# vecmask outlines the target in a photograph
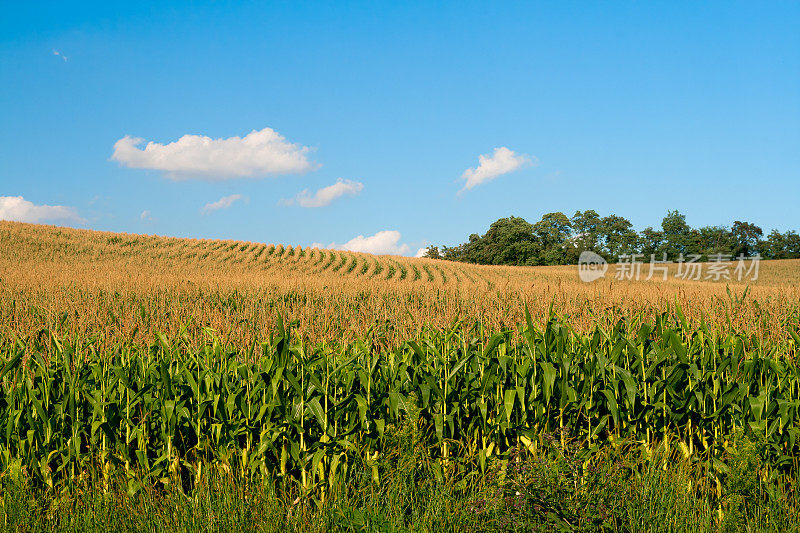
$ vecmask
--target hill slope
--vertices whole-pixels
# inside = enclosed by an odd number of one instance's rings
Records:
[[[796,312],[800,301],[800,260],[762,262],[758,281],[749,283],[679,280],[615,281],[611,269],[606,278],[590,284],[579,282],[576,267],[512,267],[472,265],[442,261],[234,241],[185,239],[114,233],[7,222],[0,222],[0,318],[4,325],[32,334],[43,328],[56,328],[65,321],[81,332],[102,332],[105,338],[151,339],[156,330],[174,334],[189,324],[192,328],[211,327],[237,339],[254,340],[268,334],[278,313],[299,321],[299,330],[313,338],[334,339],[379,331],[386,343],[412,334],[424,327],[447,327],[458,319],[464,328],[477,324],[497,328],[522,322],[526,304],[535,320],[546,321],[552,303],[557,312],[570,315],[573,324],[589,327],[600,313],[606,321],[634,315],[652,316],[679,302],[690,319],[702,317],[724,325],[729,320],[767,333],[776,331],[781,318]],[[745,303],[737,303],[747,289]]]
[[[504,280],[512,276],[516,269],[505,267],[487,267],[442,261],[394,256],[378,256],[362,253],[225,240],[191,239],[113,233],[67,228],[6,222],[0,222],[0,252],[5,260],[15,260],[23,263],[82,264],[88,268],[92,265],[113,264],[116,269],[130,267],[152,269],[161,274],[168,273],[191,275],[213,273],[227,275],[263,273],[265,278],[323,280],[327,283],[339,280],[404,282],[421,286],[476,285],[491,288],[494,283],[486,276]]]

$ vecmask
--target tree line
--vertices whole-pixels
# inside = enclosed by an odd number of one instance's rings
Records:
[[[766,259],[800,258],[800,235],[795,231],[780,232],[774,229],[765,237],[762,228],[750,222],[735,221],[732,226],[708,226],[693,228],[686,223],[686,216],[677,211],[669,211],[662,221],[660,230],[648,227],[638,233],[627,218],[612,214],[601,218],[595,210],[578,211],[570,218],[560,212],[545,214],[540,221],[532,224],[520,217],[501,218],[492,224],[484,235],[472,234],[467,242],[454,246],[430,246],[424,257],[482,264],[505,265],[545,265],[576,264],[582,251],[590,251],[600,254],[609,262],[616,262],[622,256],[641,254],[641,260],[677,260],[682,254],[684,259],[697,254],[702,261],[721,258],[750,257],[758,255]]]

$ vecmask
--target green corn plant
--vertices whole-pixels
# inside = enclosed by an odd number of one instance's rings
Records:
[[[800,370],[791,354],[793,343],[762,343],[746,335],[689,325],[677,307],[675,315],[665,313],[649,324],[638,317],[598,326],[589,334],[580,334],[554,312],[542,327],[536,328],[528,314],[516,337],[508,330],[488,332],[479,323],[469,332],[456,322],[450,328],[428,329],[394,349],[387,349],[375,334],[351,343],[317,345],[293,336],[292,325],[281,320],[269,338],[246,347],[229,345],[210,329],[200,349],[183,331],[170,340],[161,334],[149,347],[130,343],[97,351],[98,338],[70,339],[47,330],[30,339],[0,338],[0,470],[27,476],[48,487],[99,472],[105,483],[115,472],[160,483],[197,484],[210,469],[224,469],[255,480],[267,476],[323,499],[360,463],[379,481],[384,439],[389,426],[405,424],[412,412],[416,433],[429,450],[441,477],[453,471],[485,471],[489,459],[522,447],[535,451],[546,440],[582,442],[588,452],[606,445],[638,446],[646,456],[664,443],[717,476],[725,473],[721,459],[733,434],[740,430],[764,443],[774,470],[797,472],[800,450]]]

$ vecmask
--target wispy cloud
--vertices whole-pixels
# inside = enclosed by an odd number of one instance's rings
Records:
[[[142,150],[143,139],[126,136],[116,141],[111,159],[127,167],[165,171],[167,177],[174,180],[183,180],[197,178],[212,180],[222,180],[282,174],[296,174],[314,170],[320,166],[307,158],[310,148],[289,142],[272,128],[265,128],[259,131],[254,131],[243,137],[236,136],[224,139],[213,139],[206,136],[185,134],[176,141],[164,144],[149,141]]]
[[[76,223],[83,223],[86,221],[79,216],[77,212],[73,207],[44,205],[38,205],[26,200],[21,196],[0,196],[0,220],[36,223],[47,221],[58,221]]]
[[[305,208],[316,208],[329,205],[332,201],[342,196],[347,195],[354,196],[360,193],[364,187],[362,183],[340,178],[332,185],[318,189],[314,194],[311,194],[308,189],[302,191],[291,199],[282,200],[281,203],[285,205],[298,205]]]
[[[53,55],[57,56],[62,58],[64,62],[67,62],[68,61],[68,57],[66,56],[60,51],[56,49],[53,49]]]
[[[149,210],[145,210],[141,212],[140,219],[144,221],[153,219],[152,218],[152,215],[150,211]]]
[[[408,245],[400,243],[401,233],[395,230],[386,230],[367,237],[360,235],[343,244],[330,243],[329,248],[343,250],[368,253],[378,255],[407,255],[410,249]]]
[[[234,194],[227,196],[223,197],[216,201],[207,204],[203,207],[202,212],[206,214],[222,209],[226,209],[231,207],[235,202],[242,200],[246,200],[246,198],[240,194]]]
[[[538,164],[536,158],[523,154],[519,154],[505,147],[497,147],[492,155],[486,154],[479,155],[479,165],[474,168],[467,169],[460,177],[467,181],[460,192],[471,189],[478,185],[494,179],[501,175],[515,171],[525,166]]]

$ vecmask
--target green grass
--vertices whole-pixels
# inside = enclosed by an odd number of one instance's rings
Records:
[[[224,470],[207,471],[193,487],[181,487],[179,480],[166,485],[153,485],[134,478],[105,480],[102,475],[87,476],[61,490],[44,488],[19,475],[0,475],[0,531],[242,531],[565,531],[686,531],[699,532],[740,531],[800,531],[800,502],[791,477],[775,477],[767,484],[760,479],[761,458],[747,439],[725,458],[730,470],[718,496],[697,466],[679,457],[658,453],[646,460],[633,453],[609,449],[587,458],[580,449],[551,436],[535,455],[520,449],[502,460],[493,458],[484,476],[454,474],[436,467],[434,451],[425,448],[414,425],[387,427],[384,453],[376,462],[381,481],[374,482],[372,465],[361,463],[320,499],[264,476],[244,476]]]

